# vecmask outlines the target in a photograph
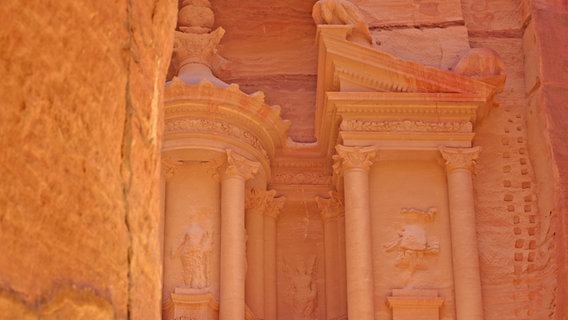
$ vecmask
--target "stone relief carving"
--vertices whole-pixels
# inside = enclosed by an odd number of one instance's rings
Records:
[[[428,237],[424,224],[434,220],[437,209],[433,208],[424,211],[412,208],[402,208],[401,213],[404,217],[406,223],[399,231],[396,237],[392,240],[382,245],[387,252],[397,252],[397,256],[395,266],[404,269],[408,269],[413,274],[416,270],[427,269],[425,257],[429,255],[439,255],[439,241],[432,237]]]
[[[361,120],[344,120],[341,124],[341,130],[350,131],[383,131],[406,132],[462,132],[467,133],[472,132],[473,127],[471,122],[435,122],[413,121],[408,120],[402,121],[383,121]]]
[[[179,258],[182,266],[182,274],[185,285],[190,288],[195,289],[203,289],[208,287],[208,276],[209,272],[210,256],[213,247],[211,238],[208,232],[198,224],[191,224],[186,230],[182,241],[171,255],[172,258]]]
[[[353,32],[356,33],[370,44],[372,43],[372,37],[368,29],[368,25],[360,11],[359,8],[349,1],[345,0],[319,0],[313,5],[312,14],[313,19],[316,24],[341,25],[349,25],[353,27]]]
[[[190,119],[185,118],[181,119],[167,119],[165,122],[164,134],[168,134],[186,132],[194,132],[215,131],[223,133],[235,138],[244,140],[249,144],[255,147],[256,149],[261,151],[264,157],[268,158],[268,154],[259,139],[254,136],[253,134],[234,125],[216,120],[215,121],[203,119]]]
[[[331,175],[327,175],[322,173],[315,173],[303,172],[301,173],[281,173],[274,175],[272,179],[272,183],[279,184],[298,184],[321,185],[326,185],[330,184],[332,180]]]
[[[316,276],[318,261],[317,256],[306,257],[305,256],[292,258],[284,259],[284,271],[288,279],[289,284],[288,297],[295,313],[300,319],[307,320],[311,320],[316,319],[316,313],[318,305],[317,300],[318,294],[315,276]]]

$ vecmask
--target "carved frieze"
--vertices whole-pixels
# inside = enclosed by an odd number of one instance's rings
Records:
[[[331,175],[321,173],[311,172],[300,172],[302,173],[294,172],[289,173],[278,173],[273,176],[271,182],[274,184],[278,184],[295,185],[299,184],[312,185],[327,185],[331,184],[332,179]]]
[[[472,132],[473,128],[471,122],[467,121],[443,122],[411,121],[412,120],[396,121],[355,120],[344,120],[341,124],[340,129],[346,131],[360,131],[383,132],[444,132],[467,133]]]
[[[259,139],[254,135],[248,131],[229,123],[217,120],[202,119],[182,118],[175,118],[171,119],[166,119],[164,128],[165,134],[182,133],[189,133],[200,132],[213,134],[216,133],[220,133],[234,138],[243,140],[256,149],[261,151],[264,157],[268,158],[268,154]]]

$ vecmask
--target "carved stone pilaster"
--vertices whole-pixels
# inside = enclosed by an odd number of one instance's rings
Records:
[[[337,192],[329,191],[329,198],[317,197],[315,199],[316,203],[324,221],[337,218],[343,216],[345,213],[343,195]]]
[[[333,156],[334,163],[333,167],[335,175],[341,175],[342,171],[347,169],[354,168],[360,168],[368,171],[373,163],[377,155],[377,150],[375,146],[361,147],[348,147],[341,145],[337,145],[336,150],[338,154]]]
[[[456,148],[440,147],[439,149],[443,157],[446,161],[446,167],[449,172],[456,169],[466,169],[472,171],[481,150],[479,146],[471,148]]]
[[[174,160],[170,157],[166,156],[161,159],[162,170],[164,173],[165,178],[168,179],[172,178],[175,174],[176,170],[183,165],[183,161],[175,160]]]

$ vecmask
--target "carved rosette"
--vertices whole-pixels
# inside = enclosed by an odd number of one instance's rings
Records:
[[[343,195],[337,192],[329,191],[329,198],[318,197],[314,198],[320,211],[324,221],[337,218],[343,216],[345,213]]]
[[[361,147],[348,147],[341,145],[337,145],[336,150],[338,154],[333,156],[333,159],[335,162],[333,166],[334,172],[338,175],[340,175],[342,171],[355,168],[362,169],[368,171],[373,163],[377,155],[377,150],[375,146]]]
[[[446,160],[446,167],[448,171],[459,169],[466,169],[472,171],[481,150],[479,146],[471,148],[453,148],[443,147],[439,148],[443,158]]]

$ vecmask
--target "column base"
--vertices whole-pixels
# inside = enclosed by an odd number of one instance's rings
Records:
[[[387,297],[387,304],[392,310],[393,320],[439,320],[439,309],[445,299],[438,296],[437,290],[423,290],[401,289],[392,289],[392,296]]]
[[[171,294],[171,298],[163,304],[163,319],[171,320],[176,319],[210,320],[218,320],[219,305],[208,289],[175,288],[175,292]]]

